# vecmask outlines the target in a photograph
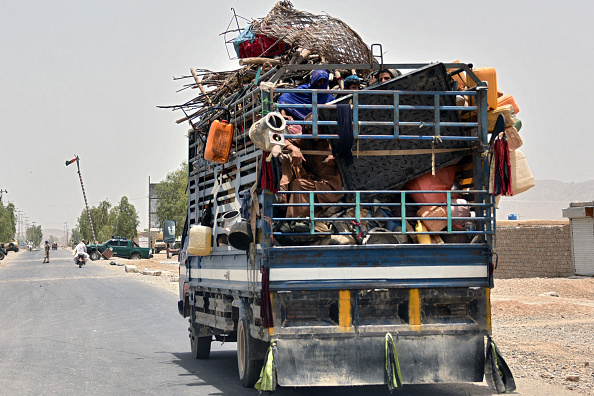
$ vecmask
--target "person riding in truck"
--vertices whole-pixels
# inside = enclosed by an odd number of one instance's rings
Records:
[[[286,139],[285,149],[290,150],[290,155],[282,157],[282,176],[280,184],[280,191],[339,191],[343,188],[341,178],[333,155],[318,155],[304,154],[300,151],[330,151],[331,147],[327,139]],[[307,217],[309,213],[309,208],[305,206],[291,206],[287,208],[286,217],[290,218],[297,217]],[[330,203],[338,202],[342,194],[315,194],[315,202]],[[309,194],[291,194],[288,200],[290,204],[309,203]],[[287,203],[287,194],[280,194],[279,202]],[[304,133],[311,133],[311,128],[307,126],[303,128]],[[311,114],[304,119],[307,121],[311,120]]]

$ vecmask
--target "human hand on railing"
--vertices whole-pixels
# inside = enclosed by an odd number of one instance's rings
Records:
[[[281,113],[285,119],[289,121],[293,121],[295,119],[283,109],[282,111],[281,109]]]
[[[299,148],[295,146],[291,146],[290,149],[291,150],[292,164],[295,166],[301,166],[302,162],[306,161],[304,157]]]

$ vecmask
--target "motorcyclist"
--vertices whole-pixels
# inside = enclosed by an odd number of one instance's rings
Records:
[[[85,264],[88,260],[89,256],[87,253],[87,249],[86,246],[85,241],[83,238],[80,243],[75,247],[75,263],[77,263],[77,260],[78,256],[82,256]]]

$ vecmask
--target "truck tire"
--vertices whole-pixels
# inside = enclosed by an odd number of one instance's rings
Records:
[[[90,259],[93,261],[100,260],[101,256],[98,251],[92,251],[90,255]]]
[[[198,330],[198,325],[195,321],[195,311],[192,306],[192,310],[190,318],[190,338],[192,354],[195,359],[208,359],[210,354],[211,346],[212,336],[208,336],[202,337],[197,336]]]
[[[5,256],[4,252],[0,250],[0,260],[2,260],[6,257]]]
[[[262,342],[250,336],[249,323],[247,319],[241,319],[238,321],[237,336],[237,357],[239,377],[244,387],[253,387],[259,378],[263,362],[259,355],[261,349],[259,344],[263,344]]]
[[[132,253],[130,256],[130,260],[137,260],[141,259],[141,257],[140,253]]]

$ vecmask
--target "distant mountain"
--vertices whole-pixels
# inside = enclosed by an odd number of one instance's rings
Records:
[[[516,196],[510,197],[502,197],[497,212],[497,220],[507,220],[509,214],[517,214],[519,220],[534,219],[563,219],[562,213],[562,209],[569,207],[569,204],[574,201],[590,201],[594,200],[594,180],[576,183],[572,182],[567,183],[555,180],[536,180],[536,186],[529,190]]]

